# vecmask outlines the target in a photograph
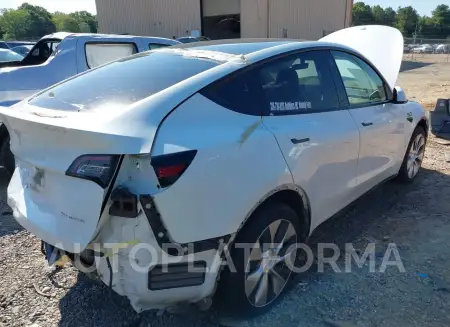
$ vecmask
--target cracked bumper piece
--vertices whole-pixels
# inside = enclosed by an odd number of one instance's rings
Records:
[[[149,222],[155,217],[146,215],[150,211],[142,209],[145,205],[150,209],[150,202],[141,202],[139,204],[138,216],[133,219],[128,219],[112,216],[93,243],[102,244],[104,256],[96,256],[95,261],[97,272],[103,282],[119,294],[128,298],[133,308],[138,312],[151,309],[160,309],[170,307],[182,303],[195,303],[214,294],[217,276],[221,266],[220,245],[226,238],[228,242],[229,237],[221,238],[222,242],[217,242],[215,246],[211,246],[211,241],[207,241],[208,246],[201,246],[193,244],[178,244],[169,242],[170,236],[166,230],[164,230],[168,243],[162,242],[161,231],[155,232]]]

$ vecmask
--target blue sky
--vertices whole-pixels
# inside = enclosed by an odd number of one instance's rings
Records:
[[[26,0],[30,4],[42,6],[51,12],[57,11],[70,12],[82,10],[86,10],[92,13],[96,13],[95,0]],[[371,5],[381,5],[382,7],[386,7],[390,6],[396,9],[400,6],[406,6],[410,5],[417,9],[420,15],[431,15],[431,11],[436,8],[437,5],[448,2],[448,0],[364,0],[365,3]],[[0,8],[16,8],[22,4],[25,0],[5,0],[1,0]],[[355,0],[356,3],[362,0]]]
[[[363,1],[359,0],[355,0],[355,2],[364,2],[369,5],[373,6],[374,5],[379,5],[383,7],[391,7],[395,10],[400,6],[404,7],[408,6],[412,6],[417,10],[420,15],[426,15],[431,16],[431,12],[440,4],[448,4],[448,0],[365,0]]]
[[[68,13],[71,12],[84,10],[88,11],[92,13],[96,13],[95,0],[0,0],[0,8],[16,8],[22,4],[23,2],[27,2],[33,5],[37,5],[46,8],[49,12],[59,11]]]

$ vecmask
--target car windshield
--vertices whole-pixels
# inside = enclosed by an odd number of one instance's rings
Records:
[[[21,61],[23,58],[23,56],[13,51],[4,49],[1,49],[0,52],[0,62],[4,62]]]
[[[159,92],[180,82],[219,65],[220,63],[216,61],[185,56],[179,53],[172,53],[164,51],[153,51],[139,54],[119,60],[101,67],[94,69],[74,78],[70,79],[31,99],[29,103],[35,106],[52,109],[71,111],[101,110],[119,106],[127,106]]]

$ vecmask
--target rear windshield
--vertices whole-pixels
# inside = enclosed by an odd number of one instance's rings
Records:
[[[69,80],[31,99],[30,104],[44,108],[71,111],[78,111],[102,109],[106,109],[111,106],[116,108],[120,105],[127,106],[159,92],[182,81],[219,65],[216,61],[194,58],[167,52],[156,51],[145,53],[122,59]]]

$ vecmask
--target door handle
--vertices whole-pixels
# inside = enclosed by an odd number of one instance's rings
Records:
[[[291,141],[293,144],[298,144],[305,143],[310,141],[310,138],[306,138],[300,139],[292,138]]]
[[[367,122],[369,123],[364,122],[360,123],[363,125],[361,126],[368,127],[366,126],[371,126],[374,124],[371,122]]]

